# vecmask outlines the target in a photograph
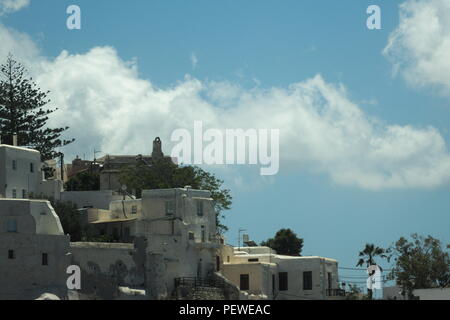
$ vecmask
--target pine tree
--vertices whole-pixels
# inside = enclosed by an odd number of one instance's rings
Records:
[[[19,145],[33,148],[41,152],[41,156],[43,161],[55,158],[60,154],[55,149],[65,146],[75,140],[61,140],[60,135],[69,128],[68,127],[58,128],[48,128],[46,125],[50,114],[57,110],[44,108],[51,102],[47,98],[48,92],[43,92],[27,74],[27,70],[18,62],[17,62],[10,53],[5,64],[1,65],[0,70],[0,128],[1,142],[5,144],[13,144],[13,135],[17,135],[18,139]]]

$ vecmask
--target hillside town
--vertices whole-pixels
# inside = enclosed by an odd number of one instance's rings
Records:
[[[156,159],[174,162],[177,160],[163,155],[161,139],[155,138],[151,155],[109,155],[90,161],[77,158],[70,164],[48,161],[41,163],[41,157],[38,151],[19,145],[15,136],[12,145],[0,144],[0,251],[0,299],[37,299],[44,297],[65,300],[122,300],[145,299],[160,300],[173,299],[200,300],[204,299],[263,300],[267,299],[296,300],[333,300],[345,298],[345,291],[339,287],[338,260],[316,256],[292,256],[280,255],[269,247],[258,246],[244,234],[242,246],[236,247],[227,244],[225,237],[218,232],[215,210],[210,190],[196,190],[189,186],[170,189],[143,190],[139,198],[118,181],[120,169],[141,160],[150,165]],[[109,238],[113,241],[92,242],[72,241],[71,236],[63,229],[60,219],[50,202],[55,200],[73,204],[83,222],[89,229],[94,238]],[[91,191],[66,191],[63,185],[70,177],[87,170],[96,170],[100,176],[100,189]],[[79,270],[80,279],[76,280],[76,270]]]

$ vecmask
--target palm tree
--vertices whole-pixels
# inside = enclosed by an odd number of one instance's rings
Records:
[[[359,256],[360,258],[356,266],[358,267],[362,266],[365,262],[367,266],[368,267],[372,265],[376,265],[376,263],[374,259],[377,255],[383,258],[386,258],[385,252],[387,252],[382,248],[378,247],[373,244],[366,244],[366,245],[363,251],[359,252]]]
[[[360,259],[358,260],[357,267],[363,266],[366,262],[366,264],[368,268],[373,265],[377,265],[374,259],[374,257],[379,256],[383,258],[384,258],[388,257],[385,255],[386,251],[382,248],[378,247],[373,244],[366,244],[364,250],[359,253],[359,255]],[[373,293],[371,289],[368,289],[368,296],[369,300],[372,300]]]

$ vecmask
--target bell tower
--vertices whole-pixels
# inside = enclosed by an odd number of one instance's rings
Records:
[[[164,156],[163,152],[162,151],[162,143],[160,138],[158,137],[153,141],[153,145],[152,158],[154,159],[163,158]]]

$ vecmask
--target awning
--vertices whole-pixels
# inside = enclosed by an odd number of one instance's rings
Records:
[[[116,219],[102,220],[98,220],[90,222],[92,224],[99,224],[110,223],[127,222],[134,221],[138,219],[136,218],[127,218],[129,219],[123,218],[125,219]]]

